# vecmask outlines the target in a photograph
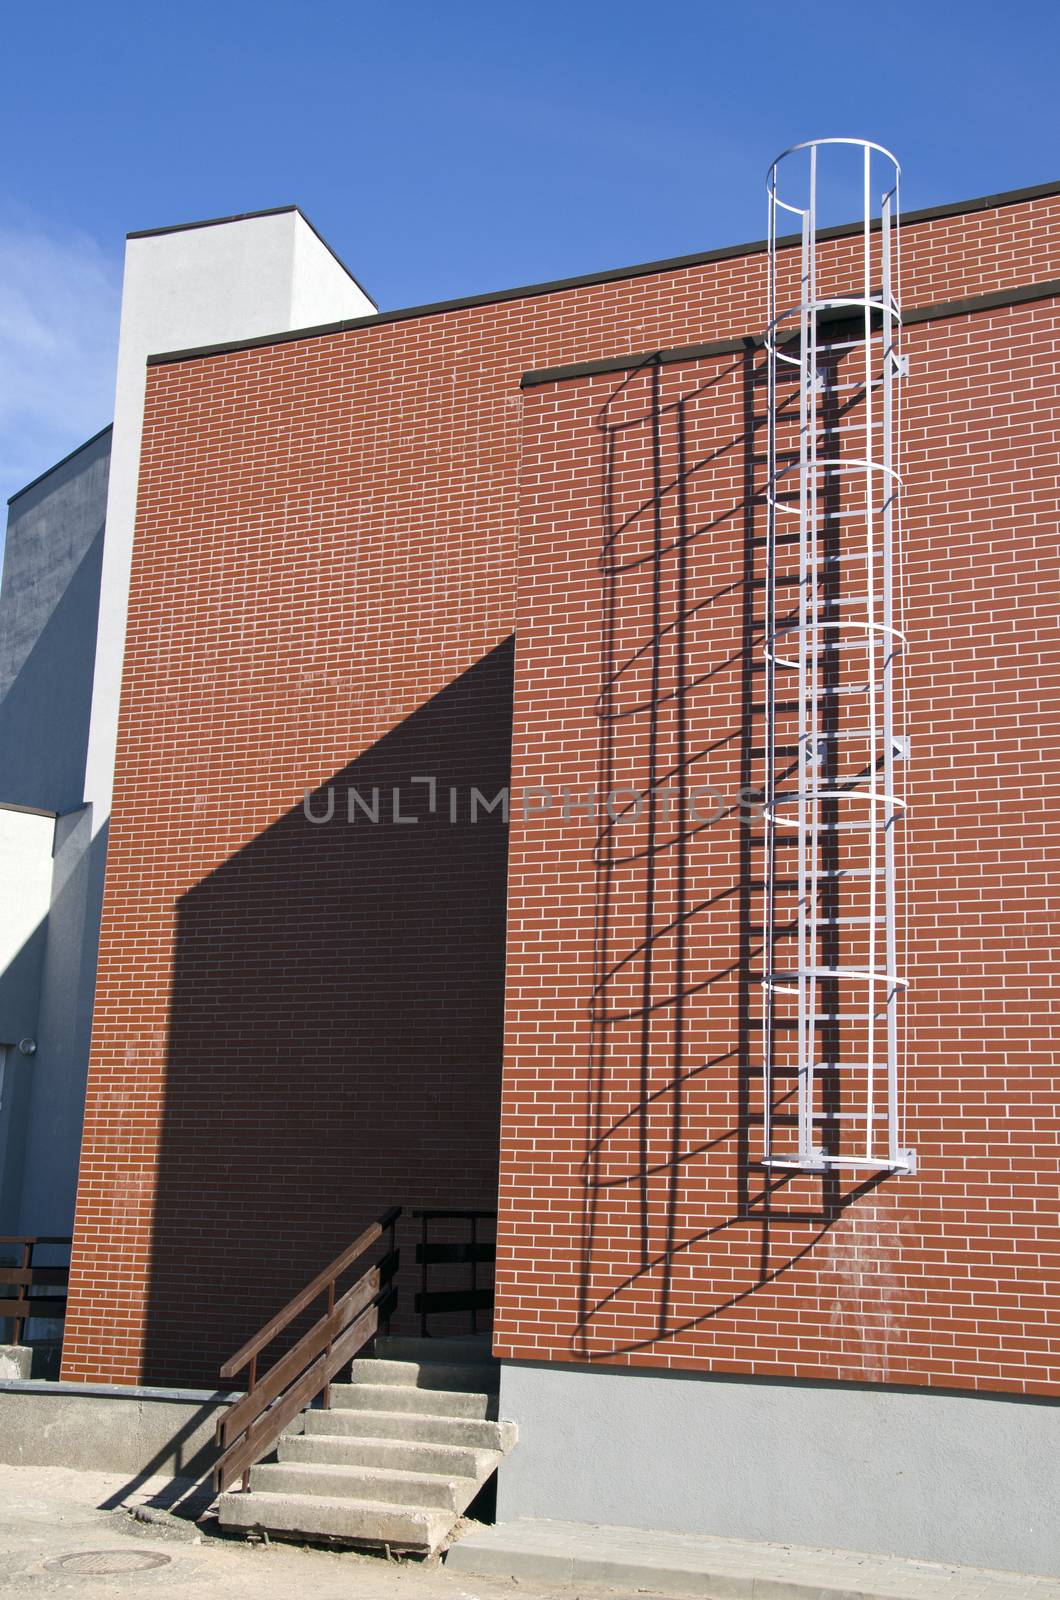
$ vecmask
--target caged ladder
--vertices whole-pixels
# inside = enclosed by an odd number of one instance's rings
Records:
[[[793,146],[769,168],[768,321],[765,338],[768,421],[765,614],[764,889],[762,1002],[764,1166],[793,1172],[912,1173],[916,1154],[903,1146],[901,1092],[905,1051],[899,861],[907,747],[903,717],[900,533],[899,404],[902,381],[898,162],[868,140],[829,139]],[[818,193],[850,176],[850,163],[863,201],[858,232],[821,248]]]

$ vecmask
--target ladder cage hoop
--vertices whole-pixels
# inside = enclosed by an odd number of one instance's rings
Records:
[[[767,408],[764,664],[764,902],[762,916],[763,1164],[795,1171],[915,1171],[915,1155],[903,1145],[905,950],[898,839],[906,810],[901,531],[901,352],[900,165],[892,153],[873,141],[835,136],[791,145],[768,168],[767,310],[763,341]],[[860,226],[838,242],[822,219],[822,204],[849,192],[852,179],[860,196]],[[865,802],[857,820],[839,820],[838,813],[850,799]],[[855,999],[839,1001],[838,986],[853,983]],[[781,1017],[774,1008],[780,997],[798,1004]],[[857,608],[859,616],[836,616],[838,607]]]

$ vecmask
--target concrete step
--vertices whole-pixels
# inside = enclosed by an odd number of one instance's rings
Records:
[[[250,1470],[250,1490],[281,1494],[318,1495],[446,1510],[457,1516],[474,1496],[478,1486],[476,1478],[335,1463],[283,1461],[257,1465]]]
[[[463,1362],[433,1362],[414,1360],[395,1360],[376,1358],[358,1358],[353,1361],[350,1375],[352,1383],[408,1387],[431,1390],[496,1393],[499,1386],[499,1363]]]
[[[456,1521],[451,1511],[370,1500],[323,1495],[263,1492],[231,1492],[221,1495],[218,1506],[219,1520],[224,1527],[294,1535],[307,1539],[332,1538],[358,1544],[387,1545],[392,1549],[427,1554],[438,1548]]]
[[[374,1348],[376,1357],[387,1360],[451,1364],[493,1364],[499,1366],[492,1354],[490,1334],[446,1337],[426,1337],[381,1335],[376,1338]]]
[[[496,1396],[483,1392],[452,1390],[437,1388],[420,1388],[397,1382],[382,1383],[360,1381],[349,1384],[337,1383],[331,1386],[331,1409],[378,1410],[419,1413],[442,1416],[484,1419],[496,1414]]]
[[[497,1450],[506,1453],[516,1443],[517,1433],[515,1423],[408,1411],[356,1409],[344,1406],[325,1410],[311,1410],[305,1413],[305,1431],[308,1436],[324,1434],[366,1438],[412,1441]]]
[[[356,1467],[371,1470],[388,1470],[415,1475],[473,1478],[481,1483],[495,1469],[502,1457],[498,1450],[380,1438],[319,1434],[290,1434],[281,1438],[276,1449],[281,1463],[306,1463]]]

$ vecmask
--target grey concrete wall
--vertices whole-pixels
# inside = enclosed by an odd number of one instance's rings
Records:
[[[10,502],[0,601],[0,803],[30,806],[61,813],[82,805],[96,643],[111,437],[109,429]]]
[[[23,1172],[15,1227],[7,1231],[67,1235],[72,1227],[90,1040],[106,849],[106,830],[92,835],[92,807],[85,806],[56,820],[51,902],[41,976],[37,1045],[30,1077],[31,1094],[25,1123]]]
[[[50,827],[50,893],[33,936],[33,995],[21,976],[31,952],[27,943],[15,958],[3,957],[0,1002],[15,985],[30,1009],[14,1031],[36,1037],[36,1055],[9,1060],[7,1105],[0,1108],[0,1232],[65,1233],[71,1229],[91,1021],[92,991],[102,889],[103,836],[93,842],[90,812],[83,802],[97,633],[111,435],[108,428],[10,503],[0,599],[0,805],[29,806],[60,814]]]
[[[518,1423],[519,1444],[500,1470],[497,1519],[548,1518],[833,1547],[1055,1575],[1060,1571],[1060,1404],[962,1393],[727,1379],[624,1369],[504,1363],[499,1414]]]
[[[215,1424],[229,1402],[206,1394],[177,1396],[167,1392],[58,1384],[0,1383],[0,1464],[30,1466],[52,1466],[130,1474],[130,1478],[153,1476],[200,1480],[210,1471],[217,1455],[214,1437]]]

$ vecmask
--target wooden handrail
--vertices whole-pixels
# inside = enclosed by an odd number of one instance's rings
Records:
[[[70,1245],[74,1242],[69,1234],[0,1234],[0,1245]]]
[[[323,1270],[232,1357],[220,1369],[220,1378],[227,1379],[233,1377],[280,1332],[300,1312],[332,1283],[389,1228],[393,1226],[401,1211],[401,1207],[392,1208],[370,1226],[327,1267]]]
[[[13,1345],[20,1346],[26,1322],[35,1319],[62,1319],[65,1315],[67,1300],[65,1294],[54,1296],[32,1296],[28,1291],[34,1286],[66,1289],[70,1272],[68,1267],[33,1267],[34,1248],[39,1245],[72,1245],[70,1236],[30,1236],[0,1235],[0,1247],[15,1246],[19,1249],[19,1264],[0,1264],[0,1286],[13,1287],[18,1291],[14,1298],[0,1294],[0,1319],[10,1319],[13,1323]]]
[[[59,1286],[67,1286],[69,1278],[69,1268],[59,1267],[20,1267],[0,1265],[0,1284]]]
[[[323,1270],[221,1368],[221,1378],[228,1378],[248,1366],[247,1393],[219,1420],[216,1437],[224,1451],[214,1469],[214,1483],[219,1493],[239,1476],[246,1491],[251,1467],[274,1447],[285,1427],[321,1393],[329,1406],[331,1380],[374,1336],[382,1319],[387,1325],[397,1297],[392,1283],[399,1262],[394,1229],[402,1208],[389,1209]],[[257,1373],[258,1355],[299,1313],[326,1291],[327,1310],[270,1369],[259,1383]],[[336,1299],[336,1280],[388,1231],[388,1253],[365,1270],[355,1284]]]

